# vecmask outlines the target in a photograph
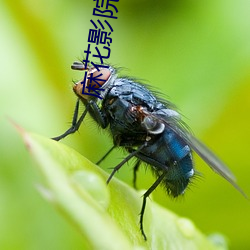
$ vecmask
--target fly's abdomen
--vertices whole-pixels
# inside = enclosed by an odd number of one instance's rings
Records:
[[[191,153],[187,155],[184,158],[179,161],[176,161],[170,165],[167,172],[166,177],[163,181],[163,185],[164,185],[169,195],[176,197],[184,193],[185,190],[190,182],[190,178],[194,175],[193,165]]]
[[[183,193],[190,182],[190,178],[194,175],[193,162],[190,147],[182,140],[171,130],[165,129],[162,134],[156,136],[148,146],[141,150],[141,153],[138,153],[137,157],[147,163],[151,165],[154,173],[159,176],[165,172],[165,176],[162,183],[165,187],[167,191],[170,195],[175,197]]]
[[[167,190],[169,194],[175,197],[181,194],[183,194],[189,183],[191,178],[194,174],[193,163],[190,147],[173,132],[170,130],[165,133],[165,138],[168,143],[168,151],[171,156],[171,158],[168,164],[168,168],[166,176],[163,183]]]

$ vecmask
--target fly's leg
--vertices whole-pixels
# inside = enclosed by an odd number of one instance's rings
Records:
[[[116,146],[114,145],[101,159],[95,164],[98,165],[111,153]]]
[[[62,135],[52,138],[54,140],[58,141],[62,139],[70,134],[71,134],[77,131],[79,128],[82,122],[88,111],[88,105],[82,114],[78,121],[77,122],[78,117],[79,107],[79,98],[76,103],[71,127],[64,133]]]
[[[95,102],[92,100],[88,102],[89,108],[89,110],[88,110],[90,114],[93,118],[103,129],[107,127],[108,123],[107,122],[106,116],[104,114],[100,109],[96,102]]]
[[[76,103],[71,127],[64,133],[61,135],[57,137],[51,138],[54,140],[58,141],[67,136],[70,134],[75,133],[79,128],[87,113],[88,111],[94,119],[100,124],[102,128],[105,128],[107,125],[106,117],[105,116],[101,111],[97,104],[92,100],[86,105],[86,108],[80,117],[78,121],[77,119],[78,119],[79,106],[80,100],[78,99]]]
[[[144,240],[147,240],[146,234],[145,234],[143,226],[143,219],[146,205],[146,201],[147,197],[151,194],[162,181],[166,174],[166,172],[165,172],[161,175],[160,175],[150,188],[144,193],[143,197],[143,201],[141,210],[140,215],[140,229],[142,234],[144,238]]]
[[[141,163],[141,161],[139,160],[137,160],[135,165],[133,169],[133,186],[136,190],[137,188],[136,186],[137,172]]]
[[[135,150],[128,155],[125,159],[114,168],[107,181],[107,185],[108,184],[116,172],[127,162],[139,152],[148,144],[146,143],[144,143],[144,144],[140,146],[137,150]]]

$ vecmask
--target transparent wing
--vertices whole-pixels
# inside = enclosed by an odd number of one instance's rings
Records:
[[[201,142],[191,134],[184,128],[182,126],[178,126],[176,123],[173,127],[170,123],[170,128],[180,136],[197,154],[211,167],[214,171],[220,175],[235,187],[241,194],[247,198],[248,198],[241,188],[237,185],[235,176],[233,174],[225,164],[209,149]]]
[[[181,118],[177,116],[173,116],[169,115],[169,111],[167,111],[167,115],[163,115],[162,113],[158,114],[154,113],[155,114],[150,114],[153,116],[172,130],[194,150],[211,168],[213,170],[220,175],[230,183],[244,196],[248,199],[247,195],[245,194],[241,188],[237,185],[235,176],[233,174],[225,164],[209,149],[189,132],[185,125],[180,119]]]

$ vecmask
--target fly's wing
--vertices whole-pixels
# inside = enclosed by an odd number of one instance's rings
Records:
[[[244,196],[248,199],[247,195],[243,192],[241,188],[236,184],[236,179],[234,175],[222,161],[209,149],[201,142],[191,134],[182,122],[178,116],[173,116],[169,115],[169,111],[167,111],[167,115],[162,115],[162,110],[160,115],[158,112],[158,114],[154,113],[153,116],[163,123],[172,130],[183,140],[210,166],[214,171],[220,175],[230,183]]]
[[[235,176],[233,174],[225,164],[209,149],[201,142],[196,138],[190,134],[187,134],[184,138],[182,137],[193,150],[210,166],[213,170],[224,178],[236,188],[241,194],[247,198],[248,198],[241,188],[237,185]]]

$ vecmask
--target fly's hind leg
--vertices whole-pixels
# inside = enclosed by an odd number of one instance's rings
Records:
[[[144,240],[147,240],[146,234],[145,234],[143,226],[143,222],[144,214],[146,206],[146,200],[148,197],[156,188],[162,181],[166,174],[166,172],[163,172],[163,174],[161,174],[149,189],[144,193],[143,197],[143,201],[141,210],[140,215],[140,229],[142,234],[144,238]]]

